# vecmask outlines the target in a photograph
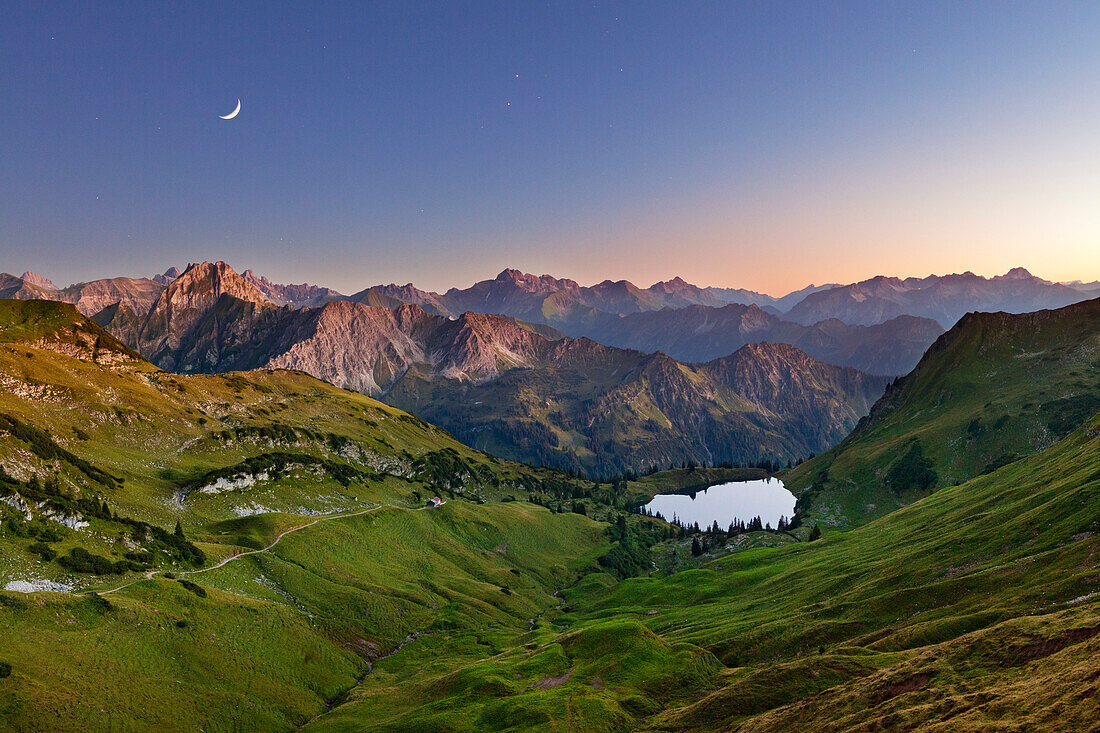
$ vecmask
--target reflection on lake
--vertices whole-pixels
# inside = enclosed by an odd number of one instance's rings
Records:
[[[796,500],[779,479],[770,478],[759,480],[724,483],[701,490],[692,495],[674,494],[658,495],[644,507],[653,514],[659,513],[670,522],[674,517],[687,526],[697,522],[702,528],[710,527],[716,520],[724,531],[736,518],[748,522],[758,516],[775,529],[781,516],[789,518],[793,515]]]

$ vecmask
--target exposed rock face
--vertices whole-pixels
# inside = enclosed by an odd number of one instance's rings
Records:
[[[509,318],[468,313],[455,320],[430,315],[418,306],[408,304],[395,309],[336,301],[314,312],[300,313],[285,321],[274,348],[277,353],[265,365],[269,367],[299,369],[338,385],[372,394],[383,393],[412,366],[421,366],[429,372],[453,379],[478,381],[493,377],[510,368],[534,365],[539,354],[551,341]]]
[[[843,438],[851,425],[870,410],[872,404],[881,394],[886,382],[851,368],[839,368],[821,363],[791,345],[765,343],[748,344],[731,355],[702,365],[701,370],[717,382],[735,391],[749,400],[761,411],[769,411],[785,418],[796,415],[801,417],[800,426],[808,431],[797,436],[808,445],[819,440],[823,448]]]
[[[54,291],[58,290],[57,286],[47,278],[32,272],[24,272],[21,277],[24,282],[45,290],[50,290]]]
[[[273,283],[265,277],[257,276],[250,268],[242,274],[243,279],[250,283],[271,302],[277,305],[289,305],[296,308],[316,306],[333,300],[345,298],[342,294],[329,288],[304,283],[286,285]]]
[[[55,290],[40,287],[19,277],[6,273],[0,273],[0,298],[25,300],[36,299],[58,299],[53,295]]]
[[[247,339],[252,326],[244,316],[253,316],[259,309],[274,308],[254,286],[243,279],[224,262],[204,263],[191,265],[160,294],[143,322],[137,341],[138,350],[153,362],[169,368],[179,368],[179,352],[195,349],[195,338],[212,345],[231,341],[234,337]],[[202,321],[212,319],[217,321],[221,311],[232,316],[229,331],[215,334],[204,333],[195,327]],[[215,358],[206,360],[213,366],[219,361]]]
[[[181,273],[176,266],[171,267],[162,274],[153,276],[153,281],[159,284],[166,285],[170,283],[178,277]]]
[[[148,312],[163,290],[164,286],[150,279],[145,278],[137,279],[121,277],[93,281],[72,285],[58,292],[58,300],[74,304],[80,312],[87,316],[91,316],[110,306],[120,303],[133,312],[143,316]]]
[[[807,325],[831,318],[836,318],[846,323],[868,325],[880,323],[905,314],[933,319],[950,328],[968,311],[1002,311],[1017,313],[1060,307],[1088,299],[1089,294],[1064,285],[1034,277],[1024,268],[1015,268],[1002,276],[987,278],[970,273],[903,279],[879,276],[868,280],[809,295],[786,315],[788,319]]]
[[[429,317],[417,306],[407,305],[396,311],[382,307],[372,307],[354,303],[337,301],[327,304],[316,312],[298,314],[287,322],[275,345],[275,353],[265,365],[275,368],[299,369],[334,384],[370,394],[378,394],[413,363],[425,363],[431,361],[423,345],[416,337]]]

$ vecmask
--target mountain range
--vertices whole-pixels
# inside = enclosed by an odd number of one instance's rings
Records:
[[[0,635],[0,727],[22,730],[478,730],[1091,730],[1097,721],[1100,638],[1100,436],[1097,301],[1024,315],[982,314],[966,316],[938,340],[911,375],[897,380],[845,442],[781,476],[799,495],[799,527],[699,531],[629,510],[655,495],[750,477],[746,470],[686,468],[605,483],[517,464],[474,450],[411,414],[294,371],[265,369],[216,375],[179,375],[153,366],[68,304],[33,299],[0,301],[0,626],[11,631]],[[193,267],[156,311],[158,324],[202,323],[206,288],[223,315],[243,302],[265,313],[311,313],[254,301],[258,289],[213,264]],[[735,384],[772,380],[731,356],[707,371],[729,370]],[[337,301],[317,310],[398,311]],[[648,367],[690,374],[656,354]],[[516,341],[541,338],[514,319]],[[456,322],[425,314],[429,328]]]
[[[401,303],[394,308],[342,300],[307,309],[273,305],[254,284],[224,263],[201,263],[191,266],[166,286],[143,318],[118,305],[92,317],[159,366],[179,373],[220,372],[260,368],[297,369],[339,386],[375,395],[437,423],[471,445],[495,450],[498,455],[603,474],[674,464],[790,461],[823,450],[847,433],[882,390],[886,379],[819,362],[789,345],[758,343],[704,364],[688,365],[661,353],[650,354],[562,336],[549,327],[506,316],[465,312],[456,318],[430,314],[418,305]]]
[[[1064,306],[1095,296],[1086,284],[1080,289],[1035,277],[1025,269],[1017,267],[1000,276],[988,278],[969,273],[902,279],[882,276],[808,295],[786,313],[786,318],[805,325],[811,325],[827,318],[835,318],[852,325],[870,325],[883,322],[901,315],[910,315],[933,319],[947,327],[952,326],[966,313],[975,311],[1021,313]]]
[[[406,286],[374,286],[349,296],[313,284],[279,285],[247,269],[241,276],[224,263],[201,263],[150,278],[110,278],[59,288],[39,274],[0,275],[0,297],[66,301],[162,368],[185,373],[262,368],[298,369],[340,386],[380,397],[442,425],[464,441],[509,457],[598,473],[645,469],[652,465],[798,460],[832,446],[864,415],[886,381],[866,374],[906,374],[944,329],[931,317],[898,312],[917,309],[951,322],[959,309],[991,301],[1011,309],[1029,304],[1081,300],[1091,291],[1038,279],[1019,268],[992,280],[968,274],[918,279],[878,278],[854,285],[813,287],[767,302],[759,293],[699,287],[676,278],[642,289],[626,281],[605,281],[589,287],[570,280],[506,270],[495,278],[441,294]],[[726,302],[732,298],[757,301],[748,304]]]
[[[495,278],[441,293],[422,290],[413,285],[375,285],[348,295],[314,284],[281,285],[246,269],[242,276],[271,304],[302,308],[343,300],[396,309],[405,302],[417,305],[430,314],[455,318],[467,311],[511,316],[532,323],[548,325],[568,336],[592,338],[602,343],[651,351],[661,350],[683,361],[704,361],[730,353],[741,345],[767,340],[794,344],[821,360],[874,373],[902,375],[912,368],[927,345],[968,311],[1002,311],[1016,313],[1059,307],[1100,295],[1100,284],[1077,281],[1057,284],[1034,276],[1022,268],[1014,268],[1004,275],[988,278],[969,273],[906,279],[882,276],[846,285],[813,285],[777,298],[749,290],[695,286],[678,277],[643,288],[621,279],[584,287],[573,280],[506,269]],[[33,273],[0,276],[0,297],[56,299],[75,304],[85,315],[93,316],[116,303],[122,303],[116,328],[122,331],[147,314],[156,298],[181,272],[175,267],[152,278],[109,278],[57,289],[48,279]],[[884,326],[873,329],[844,326]],[[106,313],[97,320],[110,321]]]

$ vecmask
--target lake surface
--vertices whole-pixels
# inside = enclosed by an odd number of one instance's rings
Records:
[[[673,494],[658,495],[644,507],[654,513],[660,512],[666,520],[671,521],[675,515],[684,525],[697,523],[704,528],[709,527],[716,521],[724,531],[735,518],[747,523],[757,516],[775,528],[781,515],[790,518],[793,514],[796,499],[778,478],[719,484],[697,492],[693,495]]]

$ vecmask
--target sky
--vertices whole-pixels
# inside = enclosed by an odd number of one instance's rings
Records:
[[[591,282],[627,278],[643,286],[678,275],[694,283],[781,293],[812,283],[855,281],[878,274],[909,276],[967,271],[993,275],[1019,265],[1051,280],[1100,280],[1100,2],[572,2],[35,3],[0,2],[0,270],[41,272],[59,284],[117,275],[146,276],[195,261],[219,259],[283,282],[313,282],[349,292],[388,281],[440,290],[493,276],[505,267]]]

